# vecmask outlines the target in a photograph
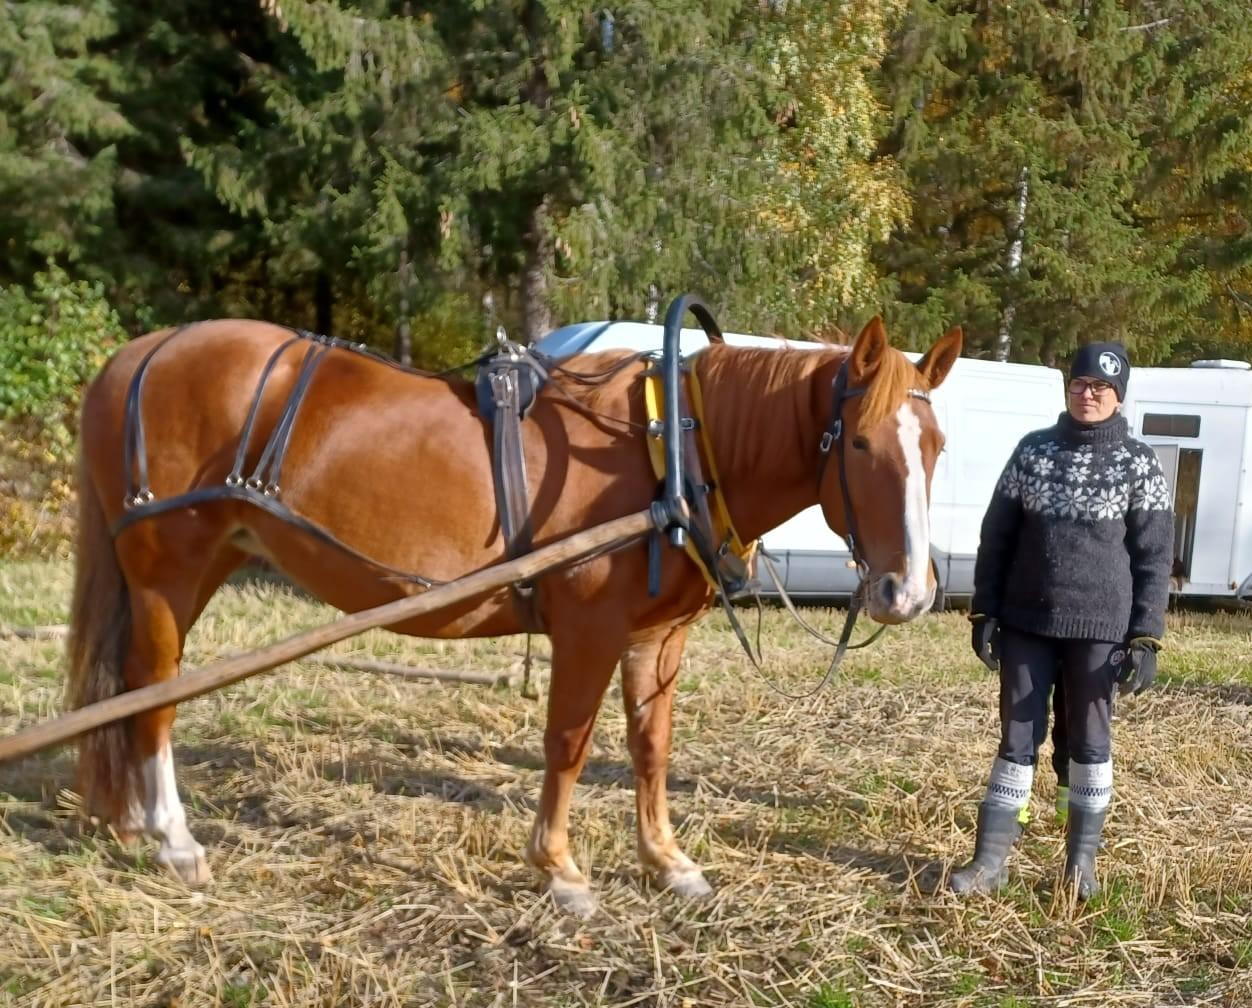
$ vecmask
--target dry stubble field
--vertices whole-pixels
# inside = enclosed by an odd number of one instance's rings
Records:
[[[721,617],[710,617],[694,634],[682,671],[671,779],[672,815],[685,849],[705,864],[717,891],[711,902],[687,903],[648,888],[633,859],[633,795],[618,691],[608,696],[575,803],[575,853],[603,897],[600,914],[587,922],[557,916],[520,860],[541,772],[542,706],[508,687],[434,685],[300,664],[183,705],[176,748],[191,826],[209,851],[216,881],[198,892],[156,872],[150,848],[123,848],[77,819],[69,753],[63,750],[0,769],[0,1006],[628,1005],[963,1006],[1252,1005],[1252,663],[1248,616],[1175,613],[1161,688],[1122,706],[1115,731],[1117,790],[1101,864],[1105,896],[1078,907],[1056,886],[1064,840],[1049,813],[1054,781],[1045,766],[1036,785],[1035,820],[1014,859],[1013,884],[998,897],[961,900],[933,890],[954,859],[971,851],[975,810],[995,745],[995,684],[968,653],[961,615],[931,616],[850,657],[837,681],[810,701],[780,699],[744,661]],[[333,615],[283,585],[254,577],[221,591],[191,637],[189,663],[270,641]],[[55,713],[60,702],[60,642],[0,639],[0,733]],[[335,650],[445,668],[507,670],[518,662],[522,640],[439,643],[372,633]],[[0,565],[0,623],[59,623],[68,595],[68,564]],[[770,674],[793,691],[815,681],[829,655],[775,611],[763,630]],[[840,613],[816,613],[831,628]]]

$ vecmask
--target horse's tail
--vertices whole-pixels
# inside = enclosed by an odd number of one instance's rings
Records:
[[[131,609],[128,590],[113,544],[113,540],[87,460],[86,438],[81,438],[78,465],[78,520],[76,562],[68,646],[67,706],[72,710],[115,696],[124,690],[123,667],[131,635]],[[127,718],[92,730],[80,738],[78,784],[87,813],[116,821],[139,789],[131,753],[131,722]]]

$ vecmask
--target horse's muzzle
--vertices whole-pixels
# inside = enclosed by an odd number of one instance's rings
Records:
[[[892,572],[875,578],[868,584],[866,592],[866,607],[869,614],[876,622],[887,624],[897,624],[907,622],[925,613],[933,603],[935,592],[935,585],[929,578],[920,592],[911,582]]]

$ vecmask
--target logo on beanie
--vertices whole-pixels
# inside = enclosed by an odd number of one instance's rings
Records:
[[[1117,355],[1109,351],[1105,351],[1100,354],[1098,362],[1100,369],[1107,375],[1111,377],[1119,375],[1122,370],[1122,364]]]

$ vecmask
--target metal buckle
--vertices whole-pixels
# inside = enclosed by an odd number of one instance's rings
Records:
[[[830,430],[823,433],[819,446],[819,452],[824,455],[828,454],[833,443],[834,438]]]

